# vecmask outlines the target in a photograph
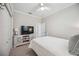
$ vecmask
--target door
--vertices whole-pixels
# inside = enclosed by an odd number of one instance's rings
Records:
[[[4,6],[3,9],[0,9],[0,55],[9,55],[11,44],[11,33],[10,35],[11,31],[11,17],[10,17],[8,12]]]
[[[35,30],[36,34],[36,37],[41,37],[45,36],[45,23],[40,23],[36,24]]]

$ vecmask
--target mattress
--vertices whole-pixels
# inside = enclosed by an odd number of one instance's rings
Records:
[[[43,37],[37,38],[32,40],[29,47],[33,49],[37,54],[37,55],[42,56],[72,56],[68,51],[68,40],[54,37],[50,37],[46,36],[47,37]]]

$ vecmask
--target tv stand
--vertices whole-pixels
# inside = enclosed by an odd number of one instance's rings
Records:
[[[29,42],[30,40],[30,36],[28,35],[23,35],[22,38],[23,42]]]
[[[22,46],[22,45],[30,43],[30,39],[31,41],[30,35],[15,35],[14,38],[14,47]]]

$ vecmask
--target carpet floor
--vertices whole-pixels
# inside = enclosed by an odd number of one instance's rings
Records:
[[[15,48],[11,49],[10,54],[10,56],[37,56],[37,54],[30,48],[28,48],[29,44],[24,44],[26,45],[19,46]]]

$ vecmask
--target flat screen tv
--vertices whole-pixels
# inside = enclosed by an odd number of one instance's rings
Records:
[[[33,34],[34,32],[34,27],[32,26],[21,26],[21,35],[29,34]]]

